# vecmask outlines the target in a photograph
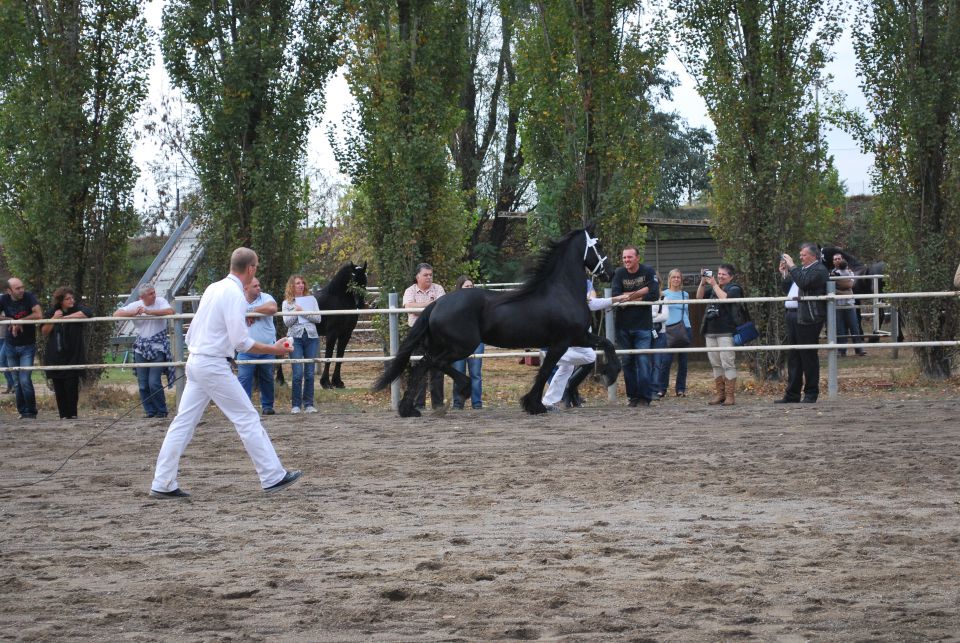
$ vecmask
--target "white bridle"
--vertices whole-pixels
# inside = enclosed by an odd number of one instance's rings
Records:
[[[586,263],[588,252],[592,248],[597,258],[597,263],[591,271],[591,277],[595,276],[607,259],[605,256],[601,256],[595,245],[599,242],[599,238],[592,238],[586,230],[584,230],[586,241],[586,245],[583,258],[584,263]]]

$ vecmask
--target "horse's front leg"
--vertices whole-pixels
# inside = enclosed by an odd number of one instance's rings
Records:
[[[528,414],[539,414],[546,413],[547,409],[543,404],[542,399],[545,385],[554,368],[569,346],[569,342],[549,347],[530,391],[521,398],[521,406]]]
[[[416,407],[416,399],[421,386],[427,374],[428,368],[428,361],[424,358],[416,362],[410,369],[407,382],[407,386],[401,399],[398,408],[398,412],[401,417],[420,417],[421,413]]]
[[[607,386],[612,386],[616,381],[619,374],[622,370],[622,366],[614,344],[604,337],[590,334],[590,337],[595,340],[594,347],[602,349],[605,357],[606,364],[604,370],[604,374]]]
[[[334,364],[333,371],[333,375],[331,381],[333,387],[343,389],[345,385],[341,378],[341,372],[342,362],[339,361]],[[342,334],[338,336],[336,346],[336,356],[338,359],[342,359],[344,355],[349,335],[345,336]]]
[[[453,381],[453,390],[457,392],[461,400],[466,400],[470,398],[471,390],[471,378],[465,373],[457,370],[452,367],[452,361],[444,362],[443,366],[438,367],[441,371],[449,376]]]

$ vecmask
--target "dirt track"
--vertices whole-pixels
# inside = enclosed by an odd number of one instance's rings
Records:
[[[182,463],[181,484],[195,495],[190,501],[153,501],[146,495],[165,422],[124,421],[82,451],[54,479],[21,490],[0,489],[0,637],[13,639],[208,640],[215,638],[309,640],[430,639],[699,640],[737,637],[768,640],[905,639],[957,640],[960,620],[960,435],[957,400],[857,400],[784,408],[744,396],[734,409],[707,408],[700,399],[670,400],[644,411],[601,405],[557,415],[529,418],[513,408],[455,412],[406,421],[384,411],[274,417],[265,422],[286,465],[306,470],[303,482],[278,496],[263,496],[238,438],[217,413],[209,413]],[[62,422],[5,423],[0,430],[2,485],[22,483],[46,474],[107,422],[90,420],[68,430]]]

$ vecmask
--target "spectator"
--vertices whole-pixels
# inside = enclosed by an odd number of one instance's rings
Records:
[[[709,304],[706,309],[701,329],[707,347],[732,348],[734,344],[733,336],[736,331],[739,304]],[[730,350],[708,351],[708,357],[713,371],[715,387],[715,397],[707,404],[731,406],[735,404],[735,397],[737,376],[735,351]],[[736,271],[732,264],[720,264],[716,271],[716,277],[708,270],[701,270],[701,278],[696,295],[696,299],[716,299],[720,301],[743,297],[742,287],[732,281]]]
[[[827,269],[820,261],[817,246],[811,243],[804,243],[799,254],[801,265],[797,266],[789,255],[782,254],[780,269],[783,280],[781,287],[789,298],[785,303],[785,310],[787,330],[787,345],[807,344],[816,346],[826,317],[826,304],[823,300],[801,301],[802,297],[825,295],[829,275]],[[816,403],[819,393],[819,359],[817,347],[809,349],[790,350],[787,355],[788,381],[784,396],[774,403]]]
[[[137,336],[133,345],[135,361],[139,364],[159,363],[169,361],[172,353],[167,328],[167,320],[155,318],[161,316],[171,315],[175,312],[165,298],[158,296],[154,286],[150,283],[141,285],[139,291],[140,299],[122,307],[115,312],[113,316],[124,317],[132,317]],[[166,418],[168,413],[161,374],[167,369],[163,367],[141,367],[136,368],[140,397],[145,413],[144,418]]]
[[[246,321],[250,337],[257,342],[264,344],[273,344],[277,339],[273,315],[277,313],[278,308],[275,299],[267,293],[262,293],[259,280],[255,276],[244,288],[244,294],[247,304],[247,312],[261,314],[266,316],[247,316]],[[252,399],[254,383],[258,384],[260,395],[260,402],[263,415],[274,415],[274,366],[270,364],[240,364],[238,368],[238,378],[247,395]],[[273,360],[275,356],[242,352],[237,354],[238,360]]]
[[[7,368],[33,367],[36,351],[36,326],[32,324],[9,324],[5,330],[5,342],[4,353]],[[34,294],[25,290],[23,282],[17,278],[9,278],[8,283],[8,292],[0,296],[0,320],[36,320],[42,318],[40,305]],[[22,370],[15,373],[15,389],[17,407],[20,419],[35,419],[37,415],[36,397],[32,380],[32,371]]]
[[[856,300],[852,298],[854,283],[854,279],[841,279],[836,281],[836,295],[841,298],[836,299],[836,319],[837,339],[838,343],[852,343],[857,344],[855,351],[857,356],[866,356],[865,350],[860,346],[863,341],[857,317],[855,305]],[[833,258],[834,269],[830,272],[831,276],[844,277],[852,277],[854,274],[841,254],[837,253]],[[838,354],[846,357],[846,349],[840,349]]]
[[[308,292],[306,282],[302,275],[294,274],[287,281],[282,308],[283,312],[297,312],[306,314],[286,315],[282,318],[288,327],[288,335],[293,341],[293,350],[291,357],[295,359],[315,359],[318,353],[319,337],[315,324],[321,321],[318,302],[314,296]],[[292,404],[291,413],[316,413],[314,402],[314,378],[316,365],[314,361],[306,363],[293,363],[292,368],[292,391],[291,396]]]
[[[0,369],[3,369],[3,373],[6,383],[6,389],[1,393],[6,394],[10,394],[14,392],[15,384],[15,380],[13,372],[6,369],[6,361],[4,351],[6,340],[6,329],[0,329]],[[10,291],[8,286],[5,281],[2,290],[9,295]]]
[[[953,284],[955,288],[960,289],[960,265],[958,265],[958,267],[954,277]]]
[[[673,268],[668,275],[667,289],[661,292],[664,302],[689,300],[689,294],[682,289],[683,277],[681,271]],[[674,305],[668,305],[669,314],[664,327],[681,322],[686,330],[688,337],[691,336],[691,324],[687,304]],[[676,357],[678,366],[675,387],[675,396],[680,397],[685,397],[688,362],[687,353],[678,353]],[[659,356],[660,360],[659,371],[659,390],[664,396],[669,389],[670,374],[674,355],[670,353],[664,353]]]
[[[59,323],[57,324],[44,324],[40,330],[47,340],[44,356],[45,366],[59,366],[80,365],[85,363],[85,354],[83,338],[85,323]],[[72,370],[47,370],[46,375],[52,382],[60,419],[75,419],[77,415],[79,392],[79,383],[84,371]],[[92,314],[89,308],[77,303],[75,292],[70,287],[60,287],[53,293],[53,305],[44,317],[53,319],[76,318],[90,318]]]
[[[659,297],[659,283],[653,269],[639,263],[639,252],[635,246],[626,246],[622,252],[623,266],[616,270],[612,283],[612,295],[616,297],[625,293],[638,292],[637,298],[641,298],[645,301],[656,301]],[[623,350],[652,348],[653,338],[652,312],[650,306],[630,306],[618,309],[616,320],[616,341],[618,348]],[[648,406],[656,393],[656,386],[652,380],[652,361],[650,355],[631,354],[623,356],[622,363],[626,393],[631,407]]]
[[[403,296],[403,307],[414,309],[423,309],[445,294],[444,288],[433,282],[433,270],[431,264],[422,263],[417,266],[415,283],[406,289]],[[444,402],[443,375],[441,371],[434,369],[429,369],[429,376],[432,409],[442,408]],[[424,381],[415,401],[416,408],[424,409],[426,400],[426,381]],[[419,314],[411,311],[408,315],[408,323],[411,328],[415,324]]]
[[[471,402],[473,410],[482,408],[482,358],[468,358],[453,363],[452,367],[462,373],[469,371],[469,375],[471,382]],[[463,275],[458,278],[455,290],[466,288],[474,288],[474,283],[470,277]],[[453,408],[458,409],[464,409],[464,401],[454,386],[453,395]],[[472,353],[477,354],[484,354],[484,347],[482,341]]]

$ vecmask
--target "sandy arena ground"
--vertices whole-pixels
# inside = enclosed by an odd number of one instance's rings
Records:
[[[286,466],[305,470],[304,480],[280,495],[264,496],[236,434],[216,411],[209,411],[182,463],[181,484],[194,495],[189,501],[156,501],[146,495],[166,421],[125,419],[84,448],[52,479],[26,488],[8,488],[44,476],[110,421],[90,418],[70,427],[47,414],[33,425],[0,418],[2,533],[0,537],[0,639],[200,640],[712,640],[738,638],[769,640],[957,640],[960,629],[960,403],[954,395],[929,399],[864,398],[786,407],[770,404],[770,397],[744,393],[735,408],[706,407],[703,397],[671,398],[641,411],[592,399],[588,408],[540,417],[526,416],[513,404],[401,420],[387,410],[328,405],[317,416],[276,415],[264,421]]]

